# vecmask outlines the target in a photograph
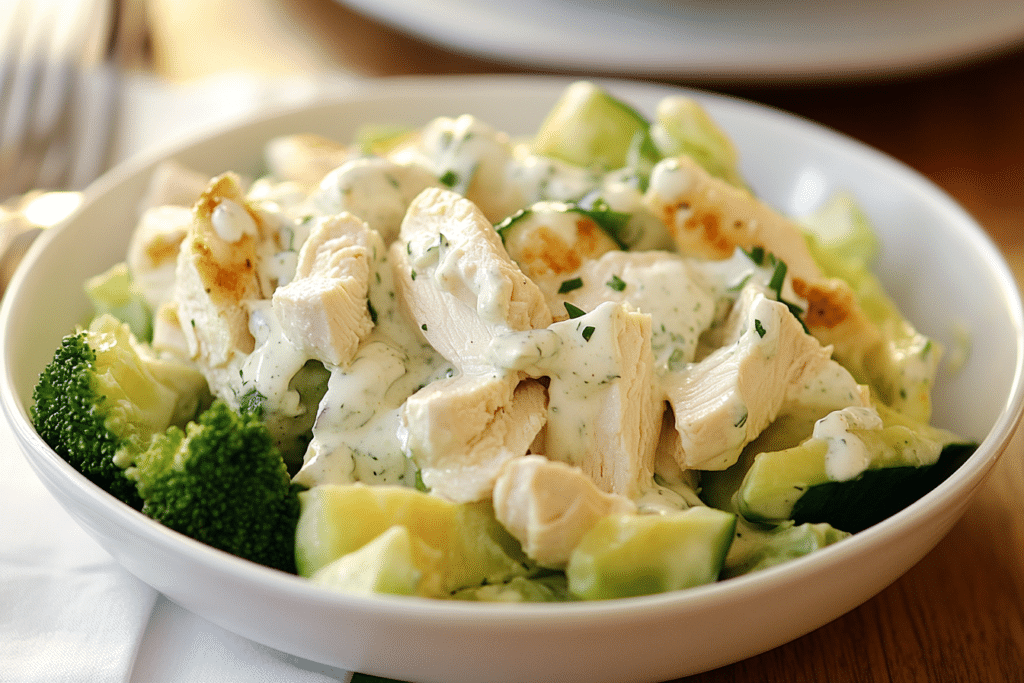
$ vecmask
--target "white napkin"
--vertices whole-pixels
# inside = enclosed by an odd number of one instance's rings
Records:
[[[125,571],[68,516],[37,479],[21,455],[6,420],[0,419],[0,683],[121,683],[242,682],[319,683],[350,680],[348,672],[308,662],[246,640],[181,609]],[[148,77],[133,78],[128,84],[125,116],[117,137],[116,156],[119,160],[206,128],[250,116],[261,109],[299,103],[325,94],[350,90],[354,82],[349,76],[267,80],[249,75],[229,74],[186,85],[169,85]]]
[[[4,682],[127,681],[140,643],[157,594],[118,566],[113,559],[76,525],[37,480],[18,450],[5,420],[0,428],[0,560],[0,678]]]

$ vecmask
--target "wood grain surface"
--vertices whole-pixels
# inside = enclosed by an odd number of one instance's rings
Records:
[[[757,681],[945,682],[1006,683],[1024,679],[1024,438],[1019,432],[963,518],[934,550],[893,585],[857,609],[794,642],[736,664],[685,679],[689,683],[734,683]],[[815,120],[885,151],[938,183],[982,223],[1005,254],[1019,282],[1024,282],[1024,51],[1010,51],[933,73],[870,82],[829,84],[711,83],[698,80],[677,81],[758,101]],[[450,73],[516,73],[516,67],[471,58],[413,39],[352,12],[333,0],[149,0],[153,23],[153,69],[173,80],[188,80],[222,70],[253,69],[271,74],[340,70],[363,76]]]

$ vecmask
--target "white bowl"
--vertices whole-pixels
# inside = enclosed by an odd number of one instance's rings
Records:
[[[405,79],[367,83],[358,94],[260,119],[198,139],[116,170],[94,185],[80,210],[65,224],[40,238],[12,283],[0,313],[3,370],[0,400],[29,462],[56,498],[125,568],[184,607],[231,631],[297,656],[366,673],[412,681],[586,681],[657,681],[688,675],[753,656],[805,634],[857,606],[890,584],[926,554],[956,522],[1008,441],[1022,411],[1024,336],[1021,302],[1011,272],[981,228],[955,202],[915,172],[880,153],[807,121],[745,102],[696,93],[738,144],[747,176],[760,195],[784,211],[801,214],[837,190],[853,191],[874,223],[884,247],[879,265],[885,284],[920,330],[957,349],[964,330],[970,337],[970,353],[958,372],[943,372],[935,396],[935,421],[981,443],[975,454],[945,482],[909,508],[843,542],[784,565],[704,587],[654,596],[588,603],[512,605],[444,602],[402,597],[356,597],[328,592],[303,580],[238,559],[172,532],[106,495],[55,455],[34,432],[26,416],[33,385],[59,342],[89,311],[80,283],[123,258],[135,208],[155,164],[166,155],[207,173],[259,170],[263,142],[285,132],[314,132],[346,139],[364,122],[423,123],[435,115],[471,113],[514,133],[531,133],[566,84],[565,80],[527,77]],[[649,113],[660,96],[679,90],[634,83],[608,82],[612,91]]]

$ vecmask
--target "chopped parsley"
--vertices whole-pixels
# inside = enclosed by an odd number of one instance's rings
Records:
[[[788,270],[786,262],[776,257],[773,253],[767,252],[761,246],[753,246],[750,251],[742,250],[756,266],[771,266],[773,270],[767,286],[774,295],[776,300],[785,305],[790,312],[794,315],[804,328],[805,332],[809,332],[806,325],[801,316],[804,312],[803,308],[787,300],[783,296],[782,291]],[[747,282],[746,278],[737,287],[739,288]]]
[[[605,284],[610,288],[615,291],[620,292],[624,291],[627,285],[618,275],[613,274],[610,280]]]
[[[583,329],[581,334],[585,341],[589,342],[595,330],[595,326],[588,326]]]
[[[571,320],[585,315],[585,311],[572,304],[568,302],[564,302],[565,308]]]
[[[573,279],[567,280],[562,282],[557,293],[564,294],[583,287],[583,282],[581,278],[578,277]]]
[[[759,319],[754,319],[754,326],[755,330],[759,335],[759,337],[763,338],[767,332]]]

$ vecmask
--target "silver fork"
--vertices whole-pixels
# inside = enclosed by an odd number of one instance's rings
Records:
[[[50,208],[48,222],[56,222],[75,202],[66,197],[37,197],[39,190],[80,190],[109,167],[114,132],[120,113],[123,69],[143,53],[146,27],[144,0],[0,0],[0,45],[0,203],[0,277],[0,294],[18,261],[45,223],[33,217],[27,206]]]
[[[120,103],[122,70],[129,51],[139,48],[127,42],[138,38],[142,4],[136,0],[2,0],[9,16],[2,42],[3,55],[0,64],[0,200],[34,189],[80,190],[109,166],[111,141]]]

